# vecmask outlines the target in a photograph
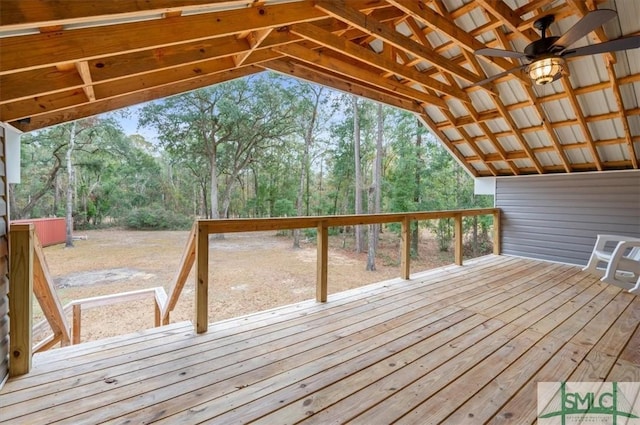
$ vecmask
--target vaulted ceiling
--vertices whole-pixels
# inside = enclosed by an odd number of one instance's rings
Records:
[[[25,132],[153,100],[267,70],[273,70],[414,112],[473,176],[488,176],[638,169],[640,155],[640,48],[568,59],[568,69],[558,81],[542,86],[534,85],[525,72],[509,73],[485,85],[474,85],[484,79],[523,64],[520,59],[478,56],[473,52],[484,47],[520,50],[541,36],[532,26],[535,19],[552,13],[556,19],[549,29],[553,35],[563,34],[591,10],[605,8],[617,10],[619,15],[574,44],[579,47],[640,33],[640,2],[633,0],[300,0],[208,0],[70,0],[66,1],[2,0],[0,7],[0,120]]]

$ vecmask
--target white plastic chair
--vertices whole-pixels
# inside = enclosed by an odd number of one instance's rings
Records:
[[[582,269],[602,278],[601,281],[629,290],[632,294],[640,295],[640,238],[636,238],[618,235],[598,235],[597,240],[588,263],[588,265]]]

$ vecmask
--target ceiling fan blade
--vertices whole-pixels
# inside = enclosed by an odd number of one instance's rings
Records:
[[[471,85],[470,87],[482,86],[492,82],[493,81],[509,74],[515,73],[527,67],[527,65],[525,64],[502,72],[494,75],[486,79],[480,81]]]
[[[633,36],[624,37],[592,45],[586,46],[564,51],[561,56],[566,58],[612,52],[616,51],[633,49],[640,47],[640,36],[637,35]]]
[[[475,51],[474,54],[478,55],[495,57],[518,58],[522,58],[526,56],[519,52],[499,49],[491,48],[483,48]]]
[[[561,47],[565,49],[569,47],[577,41],[587,35],[592,31],[617,16],[617,12],[610,9],[597,9],[588,13],[558,39],[553,45],[555,47]],[[552,47],[551,51],[555,51]]]

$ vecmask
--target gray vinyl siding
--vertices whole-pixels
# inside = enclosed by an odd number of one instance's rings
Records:
[[[8,287],[9,286],[8,267],[9,262],[8,253],[8,226],[9,216],[8,209],[8,189],[5,168],[5,147],[4,128],[0,127],[0,389],[8,375],[9,347]]]
[[[629,171],[535,176],[524,176],[496,179],[495,203],[502,211],[502,250],[504,254],[582,265],[586,264],[598,234],[616,234],[640,237],[640,170]]]

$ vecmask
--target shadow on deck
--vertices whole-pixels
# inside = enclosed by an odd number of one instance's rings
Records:
[[[535,423],[537,381],[640,381],[640,298],[605,284],[576,267],[501,256],[487,256],[462,266],[449,266],[412,276],[411,281],[393,280],[330,296],[326,304],[310,301],[212,324],[206,334],[196,335],[190,323],[179,323],[134,334],[35,354],[30,374],[10,380],[0,392],[0,416],[4,423],[149,423],[209,423],[230,424],[251,422],[268,424],[313,423],[345,423],[379,424],[390,423]]]

